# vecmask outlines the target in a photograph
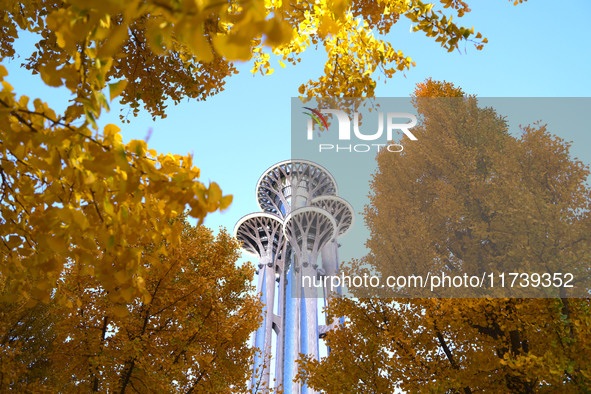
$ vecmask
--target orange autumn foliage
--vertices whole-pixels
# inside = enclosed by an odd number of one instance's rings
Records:
[[[146,296],[137,298],[130,290],[122,289],[125,300],[113,303],[106,289],[93,277],[74,264],[69,265],[62,275],[57,289],[48,302],[31,308],[22,303],[2,303],[0,311],[0,390],[44,392],[208,392],[244,392],[254,350],[248,346],[248,339],[259,323],[260,305],[249,283],[255,271],[251,265],[235,266],[240,251],[237,242],[224,231],[216,237],[204,226],[194,227],[181,223],[183,227],[180,245],[170,248],[158,260],[144,261],[140,268]],[[125,277],[116,273],[112,276],[119,286],[124,286]],[[157,246],[151,244],[142,246],[143,253],[149,254]],[[74,307],[68,307],[57,301],[62,298],[74,301]]]
[[[477,98],[465,96],[461,90],[448,83],[429,80],[418,86],[414,101],[422,120],[415,130],[421,144],[408,145],[402,155],[377,154],[378,168],[372,183],[371,202],[365,211],[365,219],[371,231],[368,246],[371,252],[362,263],[353,266],[348,274],[365,272],[368,268],[383,275],[424,275],[428,272],[470,272],[474,269],[516,267],[526,273],[541,266],[586,274],[591,255],[591,189],[586,182],[590,169],[570,156],[567,143],[551,134],[541,125],[524,127],[520,136],[510,135],[503,119],[491,109],[479,108]],[[588,298],[569,298],[560,290],[547,299],[512,298],[420,299],[396,298],[337,298],[329,307],[331,315],[345,317],[345,323],[328,334],[329,355],[319,361],[306,359],[302,376],[315,389],[341,393],[425,392],[588,392],[591,388],[591,305]]]

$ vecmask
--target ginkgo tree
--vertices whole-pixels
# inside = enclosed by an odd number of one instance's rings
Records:
[[[371,234],[367,242],[370,252],[364,260],[351,266],[348,273],[360,275],[368,270],[384,276],[393,275],[459,274],[483,267],[489,272],[535,272],[550,267],[556,272],[576,272],[581,284],[588,277],[591,254],[591,189],[587,183],[590,168],[570,155],[568,143],[550,133],[544,125],[523,126],[519,137],[508,133],[506,121],[492,109],[481,107],[475,97],[467,97],[462,90],[449,83],[428,80],[417,88],[415,102],[421,120],[413,131],[421,143],[407,145],[403,154],[378,153],[378,167],[371,183],[370,203],[365,209],[365,219]],[[489,294],[500,298],[370,298],[336,298],[329,308],[331,315],[344,317],[345,323],[327,334],[330,355],[320,361],[308,359],[303,367],[309,386],[328,392],[350,392],[381,393],[399,390],[410,392],[588,392],[591,388],[591,305],[588,298],[568,297],[563,288],[553,290],[547,298],[507,298],[507,288]],[[447,295],[462,294],[462,289],[454,288]],[[587,286],[576,297],[589,295]],[[364,294],[352,289],[353,296]]]
[[[255,270],[249,263],[238,267],[239,245],[225,230],[216,237],[204,226],[193,227],[182,218],[178,220],[182,228],[180,245],[167,248],[167,254],[152,255],[152,251],[161,249],[153,242],[139,243],[146,260],[140,267],[145,295],[137,298],[125,283],[125,276],[115,273],[112,281],[121,289],[122,299],[114,303],[109,296],[110,290],[100,284],[96,276],[78,264],[68,264],[58,284],[53,301],[28,308],[25,300],[0,304],[0,391],[13,390],[25,392],[168,392],[245,392],[250,370],[250,363],[254,350],[247,345],[249,336],[259,325],[260,304],[250,283]],[[54,301],[60,298],[66,298],[73,306]],[[7,289],[0,286],[3,296]]]

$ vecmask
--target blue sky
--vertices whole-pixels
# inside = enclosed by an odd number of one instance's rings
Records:
[[[388,37],[393,46],[413,58],[417,65],[405,73],[398,73],[386,83],[380,82],[375,96],[408,97],[416,84],[430,77],[455,83],[469,93],[484,97],[587,97],[591,91],[591,50],[588,17],[591,12],[591,3],[586,0],[558,2],[547,0],[532,0],[517,6],[506,0],[469,1],[473,11],[455,22],[481,32],[490,42],[479,52],[470,43],[460,51],[448,53],[432,40],[419,33],[410,33],[410,21],[402,20]],[[262,172],[275,163],[290,158],[290,98],[297,95],[299,85],[322,72],[325,58],[324,49],[307,52],[298,66],[276,67],[273,76],[252,76],[249,63],[238,65],[240,74],[229,79],[223,92],[205,102],[186,101],[176,106],[169,105],[166,119],[153,121],[147,113],[137,118],[130,117],[131,124],[119,124],[121,107],[113,102],[111,112],[100,119],[100,124],[114,123],[121,126],[124,140],[142,139],[153,129],[148,146],[160,152],[181,154],[194,153],[194,162],[201,170],[203,182],[216,181],[225,193],[234,195],[234,203],[227,211],[208,215],[205,224],[213,228],[224,226],[231,230],[238,219],[248,213],[259,210],[255,198],[255,185]],[[19,68],[20,61],[28,56],[32,50],[31,41],[25,38],[18,43],[19,59],[5,63],[9,72],[7,79],[18,93],[40,98],[56,109],[62,108],[69,97],[63,90],[44,86],[38,76],[30,76],[26,70]],[[574,137],[576,150],[583,149]]]

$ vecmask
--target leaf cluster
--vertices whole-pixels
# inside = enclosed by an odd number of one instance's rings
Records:
[[[6,294],[13,300],[47,301],[66,264],[74,264],[96,277],[107,290],[114,290],[113,276],[118,275],[134,296],[144,291],[132,278],[137,276],[142,259],[151,259],[150,255],[143,255],[137,244],[150,242],[175,246],[180,242],[181,226],[177,223],[170,225],[167,221],[190,207],[190,215],[201,220],[209,213],[229,206],[232,196],[223,196],[217,184],[213,183],[207,187],[198,181],[199,171],[193,164],[190,156],[164,155],[148,149],[145,141],[133,140],[124,145],[117,126],[107,125],[101,134],[92,132],[85,124],[77,126],[66,116],[59,116],[40,100],[36,99],[30,108],[27,96],[17,99],[8,83],[2,80],[3,86],[0,95],[0,192],[1,197],[0,246],[2,252],[0,271],[11,291]],[[7,74],[1,67],[0,78]]]
[[[386,35],[402,16],[412,22],[414,30],[433,38],[449,51],[457,50],[462,41],[472,41],[479,50],[487,40],[470,28],[458,26],[451,20],[470,11],[467,4],[458,0],[446,0],[430,3],[396,0],[320,0],[312,3],[300,0],[280,1],[271,0],[225,1],[136,1],[27,0],[19,3],[5,1],[0,24],[3,39],[0,45],[0,58],[15,58],[14,43],[21,30],[27,30],[37,37],[36,50],[24,63],[26,68],[39,75],[48,86],[64,86],[74,94],[66,114],[71,118],[83,116],[92,123],[108,105],[103,92],[109,84],[126,83],[120,87],[121,103],[129,105],[134,115],[139,115],[141,105],[155,117],[166,117],[167,102],[179,103],[184,98],[203,100],[223,90],[226,79],[237,72],[233,62],[254,59],[253,73],[272,74],[271,55],[276,55],[285,61],[295,64],[301,61],[301,53],[310,47],[322,45],[328,55],[323,75],[300,86],[300,93],[310,97],[350,97],[373,96],[378,78],[389,78],[397,71],[408,70],[414,63],[411,58],[392,47]]]

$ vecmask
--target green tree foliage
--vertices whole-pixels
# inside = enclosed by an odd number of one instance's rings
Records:
[[[407,144],[402,155],[378,154],[378,169],[372,183],[371,203],[364,212],[371,234],[368,244],[371,251],[365,260],[367,266],[384,275],[422,275],[445,272],[449,274],[485,270],[534,272],[540,268],[554,272],[574,272],[585,276],[591,254],[591,189],[586,182],[590,169],[569,155],[568,143],[550,134],[543,125],[523,127],[521,136],[508,135],[504,120],[492,110],[478,107],[476,98],[467,96],[453,85],[429,80],[417,89],[415,103],[423,121],[413,131],[421,143]],[[336,300],[329,308],[333,316],[344,316],[346,322],[328,335],[330,355],[320,361],[307,359],[304,375],[312,387],[330,392],[390,392],[399,389],[410,392],[589,392],[591,385],[591,306],[587,298],[567,298],[563,290],[555,290],[551,298],[480,298],[462,299],[344,298]],[[350,273],[362,273],[363,265],[359,264]],[[457,98],[431,99],[437,96]]]

